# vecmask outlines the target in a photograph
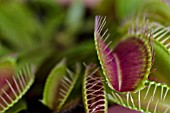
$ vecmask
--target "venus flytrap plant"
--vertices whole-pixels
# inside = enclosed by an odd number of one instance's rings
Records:
[[[151,32],[152,32],[152,34],[154,45],[153,50],[155,54],[154,57],[154,63],[152,68],[153,70],[149,77],[150,80],[154,80],[158,82],[165,83],[168,85],[170,85],[169,82],[169,70],[170,64],[169,55],[170,41],[169,37],[170,33],[170,28],[161,24],[162,23],[156,22],[151,19],[149,23],[148,21],[148,31]],[[127,18],[124,22],[120,29],[120,31],[122,34],[126,34],[124,33],[127,32],[129,27],[132,26],[133,22],[135,20],[133,17],[129,19]],[[138,26],[142,26],[142,20],[139,20],[138,23],[139,23]],[[145,13],[145,18],[149,18]]]
[[[170,34],[170,28],[163,25],[157,22],[152,21],[148,22],[148,32],[152,32],[152,34],[154,45],[153,50],[155,54],[154,57],[154,64],[152,68],[153,70],[149,77],[150,80],[154,80],[159,82],[166,83],[168,85],[170,85],[168,79],[169,81],[169,72],[170,62],[169,58],[170,52],[169,54],[170,42],[169,36]],[[132,18],[131,19],[127,19],[125,23],[121,26],[120,31],[124,31],[121,33],[124,33],[128,31],[128,27],[132,26],[134,20],[136,19]],[[139,20],[138,25],[138,26],[142,26],[142,20]]]
[[[84,104],[86,112],[87,113],[107,113],[107,101],[105,88],[104,83],[103,77],[101,75],[99,71],[99,68],[95,68],[97,67],[93,64],[92,64],[88,66],[86,66],[86,69],[83,81],[83,94]]]
[[[53,68],[48,77],[45,86],[43,96],[43,103],[49,107],[53,112],[66,112],[73,107],[77,105],[79,101],[80,101],[79,96],[73,96],[75,92],[74,91],[75,85],[79,77],[80,73],[80,65],[77,64],[75,68],[76,70],[76,72],[74,73],[69,70],[66,66],[66,62],[64,58],[62,61]]]
[[[112,90],[108,91],[108,93],[111,92],[111,95],[108,96],[109,101],[111,97],[113,102],[131,109],[149,113],[158,113],[162,112],[165,113],[169,113],[170,98],[169,97],[169,87],[160,83],[153,82],[147,81],[148,76],[150,72],[153,62],[154,52],[158,53],[156,60],[158,60],[158,64],[155,65],[159,66],[162,58],[168,58],[169,54],[169,28],[165,28],[158,24],[151,24],[147,21],[142,22],[144,23],[140,27],[136,19],[136,25],[130,24],[133,26],[129,30],[128,36],[125,36],[125,38],[117,44],[113,51],[109,48],[110,41],[107,46],[106,42],[108,35],[106,37],[107,30],[102,34],[102,30],[106,22],[102,17],[97,16],[95,20],[95,43],[97,52],[107,83]],[[165,71],[163,69],[159,69],[157,73]],[[164,69],[163,63],[166,63],[164,59],[162,65]],[[170,60],[166,59],[168,64],[169,66],[169,61]],[[165,78],[168,79],[166,72]],[[107,37],[104,39],[102,38]]]
[[[162,85],[164,84],[148,81],[147,81],[144,88],[143,89],[136,92],[132,92],[122,93],[115,91],[114,91],[110,94],[108,94],[108,98],[113,102],[130,109],[137,110],[146,113],[169,113],[170,111],[170,87],[166,85]]]
[[[116,47],[112,51],[109,47],[110,41],[107,45],[105,41],[106,41],[109,35],[106,35],[108,30],[107,30],[102,34],[101,35],[104,26],[106,22],[105,20],[106,18],[103,19],[102,17],[96,16],[95,23],[95,32],[94,30],[95,43],[98,56],[101,65],[108,84],[111,89],[114,90],[121,92],[134,91],[141,89],[144,85],[144,84],[148,77],[152,64],[153,58],[152,35],[146,30],[148,30],[147,26],[144,26],[140,29],[136,27],[136,29],[131,29],[128,36],[125,37],[122,41],[118,43]]]
[[[157,69],[152,73],[151,74],[151,78],[167,84],[168,85],[170,85],[169,80],[168,82],[169,78],[169,74],[170,60],[169,61],[170,53],[170,36],[169,38],[170,32],[170,28],[168,27],[166,27],[158,23],[152,22],[152,24],[151,22],[149,26],[151,30],[152,28],[153,30],[154,46],[154,50],[156,54],[155,55],[155,61],[153,67],[153,68]]]
[[[16,65],[17,67],[15,60],[12,58],[8,58],[8,57],[6,58],[1,58],[0,63],[0,97],[0,112],[2,113],[7,111],[5,110],[7,110],[16,104],[28,90],[32,84],[34,80],[34,76],[29,65],[27,65],[20,70],[16,73]]]
[[[52,109],[56,109],[58,105],[58,104],[59,103],[54,101],[57,96],[58,98],[59,94],[60,93],[56,94],[56,93],[60,91],[55,91],[59,89],[59,84],[61,79],[65,74],[65,62],[64,60],[61,62],[56,66],[54,68],[50,73],[46,81],[46,82],[43,95],[43,103],[48,106],[48,107]],[[53,76],[57,74],[59,76]]]
[[[170,12],[169,13],[170,7],[162,2],[168,0],[146,0],[140,1],[130,0],[125,5],[123,0],[118,0],[106,6],[103,5],[99,6],[99,12],[104,13],[107,15],[111,14],[114,19],[113,34],[115,38],[120,37],[120,40],[114,42],[114,43],[107,41],[112,39],[109,37],[108,30],[104,31],[107,18],[98,16],[96,17],[95,25],[94,38],[95,44],[86,38],[82,37],[88,37],[91,30],[91,15],[94,10],[88,11],[88,15],[82,20],[82,25],[89,24],[86,26],[79,26],[85,29],[83,31],[73,30],[78,32],[72,33],[71,29],[68,30],[63,20],[67,14],[64,11],[70,12],[70,8],[64,9],[52,2],[50,3],[36,2],[32,3],[28,2],[22,4],[16,2],[4,3],[0,4],[0,20],[1,36],[0,41],[2,45],[0,48],[1,56],[11,53],[16,52],[19,56],[17,61],[21,64],[26,61],[33,61],[38,68],[36,75],[40,75],[35,78],[39,81],[32,87],[41,86],[47,74],[46,71],[57,61],[64,56],[68,57],[68,64],[74,63],[75,61],[92,62],[96,61],[94,45],[95,45],[99,61],[101,66],[101,70],[95,65],[91,65],[85,66],[85,72],[80,70],[80,66],[78,65],[72,69],[68,69],[64,60],[54,67],[48,76],[46,81],[42,100],[43,104],[50,108],[53,113],[76,113],[71,109],[80,104],[81,112],[83,112],[82,103],[84,104],[85,112],[88,113],[107,113],[108,105],[107,105],[110,101],[124,107],[143,112],[150,113],[170,113],[170,85],[169,78],[170,62],[169,58],[170,42],[169,38],[170,34],[169,26]],[[34,99],[41,96],[40,90],[30,90],[31,100],[22,98],[31,86],[34,80],[34,76],[29,65],[16,72],[16,67],[20,67],[16,63],[14,59],[10,58],[0,58],[0,113],[14,113],[15,105],[21,108],[22,100],[25,102],[31,103],[31,105],[28,104],[28,112],[36,104],[32,104],[32,97]],[[29,20],[31,24],[23,29],[19,29]],[[118,23],[123,19],[125,20],[122,26],[118,27]],[[51,11],[59,13],[62,12],[60,16],[55,16]],[[75,41],[66,40],[62,40],[63,37],[71,38]],[[14,11],[7,8],[5,8],[10,5],[13,7]],[[115,5],[115,10],[109,10],[109,6],[113,7]],[[143,13],[149,21],[143,20]],[[13,12],[19,12],[20,16],[16,16]],[[81,9],[86,12],[86,8],[77,6]],[[130,19],[124,18],[130,15]],[[14,21],[9,21],[12,17]],[[38,44],[38,47],[36,42],[43,42]],[[29,46],[27,50],[25,44]],[[79,16],[85,13],[81,12]],[[66,18],[65,20],[70,20],[70,18]],[[67,33],[72,34],[72,36],[68,35]],[[77,46],[80,41],[82,43]],[[16,25],[20,26],[17,29]],[[71,15],[73,18],[75,15]],[[114,47],[112,49],[110,45]],[[103,71],[103,74],[99,72]],[[43,87],[37,87],[40,89]],[[38,106],[36,105],[36,111]],[[103,9],[107,11],[102,11]],[[21,38],[20,40],[15,40]]]
[[[97,53],[99,61],[103,71],[103,77],[98,68],[92,64],[88,66],[85,65],[85,74],[82,79],[80,75],[80,71],[79,66],[76,67],[77,71],[73,73],[67,69],[66,64],[64,60],[59,63],[51,72],[48,77],[45,85],[43,97],[43,103],[47,106],[54,112],[68,112],[69,108],[79,104],[80,100],[79,95],[76,95],[76,87],[80,85],[75,82],[82,83],[83,101],[86,113],[107,113],[107,100],[125,107],[135,110],[148,113],[170,113],[170,100],[169,93],[170,87],[166,85],[152,81],[148,81],[148,76],[153,74],[153,79],[157,78],[154,73],[158,73],[166,79],[168,79],[168,70],[164,71],[163,67],[152,73],[151,74],[151,69],[155,59],[156,63],[154,68],[162,62],[162,66],[167,62],[166,66],[169,67],[169,59],[168,61],[170,44],[169,43],[169,29],[159,24],[155,24],[151,22],[146,21],[145,19],[141,21],[137,19],[135,24],[131,23],[131,27],[125,36],[118,43],[112,50],[109,46],[112,42],[106,43],[109,36],[107,34],[108,30],[103,32],[104,27],[106,23],[106,18],[104,17],[96,16],[95,20],[95,24],[94,39]],[[163,58],[168,58],[165,60],[162,61]]]
[[[60,99],[60,103],[58,107],[58,111],[67,112],[72,109],[73,109],[79,104],[80,100],[80,84],[82,82],[78,80],[82,78],[80,75],[82,74],[80,74],[81,70],[81,67],[79,63],[78,63],[74,66],[75,72],[73,72],[68,69],[66,69],[66,76],[65,74],[63,81],[62,79],[61,85],[60,92],[64,93],[60,95],[63,97]],[[63,92],[64,91],[66,92]]]

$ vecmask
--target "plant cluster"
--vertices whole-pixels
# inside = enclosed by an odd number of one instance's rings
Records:
[[[107,113],[110,106],[119,105],[136,111],[148,113],[170,113],[170,87],[169,76],[170,62],[169,58],[170,54],[170,35],[169,24],[170,15],[167,9],[170,9],[169,5],[162,1],[154,0],[156,1],[149,0],[142,3],[142,7],[137,12],[133,12],[129,17],[126,14],[126,7],[124,12],[120,10],[119,18],[122,23],[110,29],[106,29],[106,16],[96,16],[92,25],[94,25],[94,36],[93,41],[88,41],[79,45],[75,44],[80,42],[78,40],[77,43],[73,37],[78,35],[78,31],[88,23],[82,22],[83,14],[83,4],[75,0],[71,5],[68,14],[58,12],[65,10],[56,7],[55,2],[46,2],[45,5],[40,1],[36,2],[42,7],[37,8],[34,3],[28,2],[30,6],[39,9],[49,6],[53,10],[60,15],[55,16],[47,11],[46,16],[39,14],[39,21],[36,20],[31,12],[23,2],[12,2],[6,3],[4,0],[0,6],[0,18],[3,22],[0,21],[1,36],[0,40],[2,44],[1,46],[0,71],[0,113],[36,112],[68,113],[82,112],[91,113]],[[36,111],[32,108],[35,104],[37,102],[41,110]],[[62,26],[60,23],[67,15],[69,19]],[[119,0],[116,4],[123,5],[123,0]],[[14,16],[13,10],[17,11],[18,16]],[[146,8],[151,4],[156,4],[150,8]],[[54,33],[58,38],[53,38]],[[138,4],[132,0],[133,4]],[[103,8],[103,13],[107,15]],[[9,18],[13,18],[13,23]],[[90,31],[84,31],[88,34]],[[58,28],[57,35],[55,33]],[[10,6],[10,9],[5,7]],[[24,32],[19,33],[20,30]]]

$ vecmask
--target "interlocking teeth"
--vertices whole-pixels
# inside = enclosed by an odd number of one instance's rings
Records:
[[[100,76],[98,72],[99,68],[96,68],[95,70],[95,65],[88,65],[90,66],[86,66],[86,70],[83,83],[83,91],[84,99],[84,103],[86,110],[87,113],[95,113],[99,112],[106,113],[107,111],[107,107],[106,107],[107,105],[105,89],[103,84],[103,80],[101,76]]]

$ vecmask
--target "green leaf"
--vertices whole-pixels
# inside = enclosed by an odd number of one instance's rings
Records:
[[[79,30],[79,29],[82,24],[82,22],[85,10],[84,12],[84,6],[83,1],[75,0],[73,0],[73,3],[72,1],[68,11],[66,19],[67,19],[66,22],[66,24],[68,28],[69,33],[75,33],[75,31]]]
[[[28,8],[24,4],[20,2],[11,1],[7,3],[5,2],[4,2],[0,4],[0,21],[1,39],[2,39],[6,41],[8,45],[9,45],[13,48],[11,49],[23,50],[21,49],[31,48],[37,44],[36,39],[38,37],[34,37],[35,33],[37,33],[38,30],[40,26],[39,25],[39,24],[33,16]],[[40,44],[40,40],[38,40],[39,42]]]
[[[124,0],[117,0],[116,3],[115,8],[116,6],[116,10],[117,16],[118,16],[120,20],[125,18],[130,15],[136,15],[136,14],[139,10],[144,2],[144,1],[129,0],[126,4]]]

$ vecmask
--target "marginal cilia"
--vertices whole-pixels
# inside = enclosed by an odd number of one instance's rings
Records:
[[[6,79],[5,78],[5,82],[3,86],[2,88],[1,86],[0,93],[0,112],[2,113],[9,109],[11,107],[21,99],[24,94],[25,94],[32,84],[34,80],[34,76],[31,70],[31,69],[30,65],[25,66],[23,69],[22,69],[19,71],[17,75],[10,75],[10,77]]]

